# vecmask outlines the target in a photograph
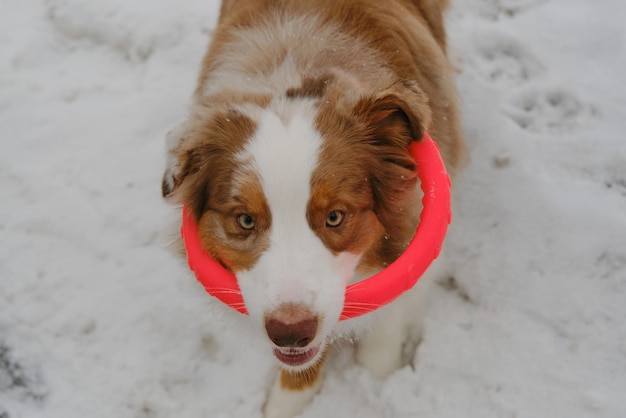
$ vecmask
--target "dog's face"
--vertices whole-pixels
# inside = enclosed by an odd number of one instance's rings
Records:
[[[287,91],[283,97],[244,99],[239,95],[221,104],[197,113],[171,134],[171,160],[163,182],[164,196],[174,195],[188,206],[196,219],[203,248],[236,276],[250,317],[265,333],[277,359],[289,370],[305,369],[318,361],[342,311],[346,285],[358,275],[372,273],[397,257],[407,245],[416,222],[415,208],[417,197],[414,164],[407,150],[410,141],[419,139],[428,116],[423,96],[415,87],[400,83],[383,92],[346,99],[324,78]]]

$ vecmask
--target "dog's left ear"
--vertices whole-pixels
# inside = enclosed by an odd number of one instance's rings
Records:
[[[375,137],[383,142],[392,141],[393,145],[408,146],[412,140],[420,140],[430,125],[431,119],[431,113],[427,97],[415,82],[403,80],[380,92],[373,96],[362,98],[355,107],[355,112],[365,118]]]
[[[374,200],[374,211],[389,236],[397,238],[404,236],[406,230],[412,230],[406,226],[412,224],[412,217],[408,216],[399,220],[398,213],[409,213],[408,209],[416,205],[416,187],[418,179],[414,160],[408,150],[409,145],[414,141],[420,141],[431,124],[431,112],[426,95],[414,82],[399,82],[368,97],[361,98],[355,109],[356,115],[365,126],[365,134],[362,140],[368,147],[372,159],[368,166],[371,189]],[[391,250],[399,255],[400,247]]]

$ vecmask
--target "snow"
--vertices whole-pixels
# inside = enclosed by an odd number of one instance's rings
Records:
[[[217,1],[161,1],[0,0],[0,193],[0,418],[64,418],[257,417],[274,374],[271,356],[247,328],[245,320],[206,296],[169,245],[176,233],[170,226],[179,213],[160,199],[160,183],[164,162],[164,134],[184,115],[203,52],[217,17]],[[427,311],[425,335],[414,362],[381,383],[354,362],[350,345],[338,347],[329,365],[323,389],[301,417],[590,417],[621,418],[626,416],[626,200],[626,85],[622,80],[626,59],[625,3],[619,0],[468,0],[455,2],[448,16],[450,39],[462,71],[457,75],[471,160],[455,187],[456,211],[448,242],[453,278],[434,288]]]

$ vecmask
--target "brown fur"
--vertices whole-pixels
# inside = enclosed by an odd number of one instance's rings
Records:
[[[342,93],[330,90],[318,115],[317,124],[319,130],[327,140],[320,158],[320,168],[313,178],[322,184],[324,177],[328,183],[348,189],[344,193],[344,201],[359,205],[348,212],[358,214],[357,225],[371,225],[364,231],[360,226],[363,236],[358,239],[362,246],[359,250],[370,249],[362,259],[361,269],[366,270],[390,263],[403,251],[412,236],[417,219],[411,215],[420,204],[415,189],[417,179],[413,160],[406,151],[413,138],[420,138],[431,117],[425,96],[412,86],[401,84],[385,89],[383,94],[358,99],[356,103],[343,108],[335,104],[340,101],[332,96]],[[355,196],[363,196],[363,200],[357,200]],[[351,155],[347,161],[345,155]],[[335,195],[342,195],[335,190]]]
[[[301,391],[316,385],[321,377],[322,371],[324,364],[324,355],[315,365],[303,371],[293,372],[282,369],[280,372],[280,383],[282,388],[292,391]]]
[[[238,271],[250,267],[260,256],[267,244],[262,232],[270,228],[271,220],[259,181],[248,175],[244,176],[239,165],[234,159],[234,155],[241,150],[256,128],[254,122],[244,115],[232,109],[211,113],[206,117],[192,118],[187,129],[188,138],[182,142],[178,150],[179,160],[183,161],[179,183],[185,180],[179,193],[197,221],[201,241],[205,249],[217,260],[231,271]],[[257,225],[255,235],[241,229],[236,223],[237,214],[248,213],[255,216]],[[235,184],[238,178],[245,179]]]
[[[446,43],[442,13],[448,1],[432,0],[346,1],[328,0],[304,1],[280,0],[231,0],[223,2],[219,25],[214,35],[211,46],[204,58],[196,95],[202,98],[202,91],[211,78],[211,73],[221,61],[221,55],[226,53],[228,45],[233,39],[233,31],[256,26],[265,21],[273,21],[267,16],[284,15],[320,15],[320,25],[335,25],[344,33],[363,41],[381,57],[378,66],[390,69],[398,81],[412,80],[428,99],[428,107],[433,116],[432,123],[423,125],[438,143],[450,172],[461,164],[464,154],[461,130],[458,121],[456,93],[449,62],[446,57]],[[373,77],[367,73],[377,73],[369,64],[366,56],[359,60],[359,51],[355,51],[341,59],[326,51],[319,52],[314,45],[298,43],[291,46],[291,50],[297,49],[299,54],[306,55],[309,48],[316,61],[316,66],[324,68],[330,65],[338,66],[367,80]],[[241,55],[249,57],[246,61],[251,73],[269,71],[283,60],[290,45],[274,45],[272,50],[260,50],[241,51]],[[312,91],[305,80],[303,90]],[[375,82],[371,89],[382,87]],[[335,45],[336,49],[343,50],[341,46]],[[332,46],[333,40],[329,39],[328,43]]]

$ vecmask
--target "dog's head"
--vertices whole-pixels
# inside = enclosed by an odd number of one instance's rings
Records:
[[[163,182],[163,195],[187,205],[196,220],[202,245],[218,261],[236,275],[250,317],[266,334],[277,359],[288,369],[297,370],[309,367],[321,357],[328,339],[340,318],[347,283],[376,271],[395,259],[406,247],[417,223],[419,208],[414,162],[406,149],[410,142],[421,138],[430,116],[424,94],[414,84],[399,82],[370,94],[349,90],[332,76],[304,79],[301,86],[288,89],[279,97],[222,94],[208,107],[197,106],[193,115],[169,135],[168,167]]]

